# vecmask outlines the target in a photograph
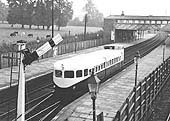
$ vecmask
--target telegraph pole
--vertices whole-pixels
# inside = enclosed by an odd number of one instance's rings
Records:
[[[52,39],[54,36],[54,0],[52,0]]]
[[[86,39],[86,32],[87,20],[87,14],[85,14],[85,20],[84,33],[84,42]]]

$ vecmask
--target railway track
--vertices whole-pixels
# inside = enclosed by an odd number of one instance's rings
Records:
[[[65,97],[69,97],[66,95],[64,96],[59,94],[53,90],[52,73],[51,73],[28,82],[27,83],[26,85],[28,94],[26,96],[26,113],[25,118],[26,116],[26,121],[49,121],[65,106],[88,91],[89,90],[84,90],[84,91],[71,96],[70,95],[68,96],[73,98],[66,99]],[[137,51],[139,51],[142,58],[144,56],[160,45],[166,38],[166,35],[162,34],[159,34],[154,37],[148,40],[130,47],[126,48],[125,49],[125,63],[123,68],[125,68],[131,64],[133,63],[133,59],[136,52]],[[0,103],[0,120],[5,121],[9,121],[16,118],[16,102],[17,96],[16,98],[17,92],[17,87],[13,87],[9,90],[3,90],[3,92],[0,92],[0,98],[3,99]],[[119,72],[115,72],[114,74],[115,74]],[[34,87],[31,85],[35,85]],[[4,97],[5,94],[5,99]],[[15,95],[13,96],[10,95]]]

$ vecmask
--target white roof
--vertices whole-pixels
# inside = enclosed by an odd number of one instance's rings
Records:
[[[60,70],[62,70],[62,65],[63,63],[64,70],[82,70],[88,68],[86,69],[91,68],[95,67],[94,66],[102,64],[104,62],[109,61],[109,60],[119,56],[121,56],[121,51],[119,50],[111,50],[107,49],[105,50],[101,50],[85,54],[81,54],[73,57],[61,60],[58,60],[58,61],[54,63],[54,68]]]

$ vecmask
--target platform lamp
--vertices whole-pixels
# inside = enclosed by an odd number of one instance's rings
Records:
[[[163,47],[163,63],[164,61],[165,56],[164,58],[165,54],[166,43],[164,41],[162,45]]]
[[[37,44],[37,49],[40,41],[40,38],[37,36],[36,40]]]
[[[37,35],[36,42],[37,40],[37,45],[36,50],[38,48],[40,41],[40,39]],[[38,61],[39,63],[39,58]]]
[[[88,16],[86,12],[84,19],[85,22],[84,27],[84,41],[86,41],[86,30],[88,18]]]
[[[93,68],[91,76],[89,77],[88,82],[89,93],[91,96],[91,97],[93,104],[93,121],[96,121],[96,114],[95,105],[95,101],[97,97],[97,93],[99,92],[99,87],[100,79],[96,76],[98,75],[94,75],[94,70]]]
[[[77,43],[78,39],[78,35],[76,33],[75,36],[75,52],[76,54]]]
[[[135,88],[137,85],[137,76],[138,66],[138,62],[140,58],[140,56],[139,51],[137,51],[134,57],[134,62],[136,66],[135,71]]]

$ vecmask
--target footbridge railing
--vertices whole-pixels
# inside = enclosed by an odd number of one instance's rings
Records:
[[[151,115],[152,109],[152,104],[154,100],[157,96],[166,83],[168,79],[170,76],[170,57],[169,57],[158,67],[151,73],[146,77],[145,77],[143,81],[142,81],[135,87],[133,89],[129,95],[126,99],[126,100],[121,107],[117,112],[115,117],[114,117],[113,121],[142,121],[146,119]]]

